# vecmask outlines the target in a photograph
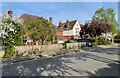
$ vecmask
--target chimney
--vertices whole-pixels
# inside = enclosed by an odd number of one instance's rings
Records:
[[[11,18],[13,13],[13,12],[14,11],[10,10],[9,9],[8,14]]]
[[[62,22],[60,20],[59,25],[59,27],[62,27]]]
[[[52,21],[53,23],[53,20],[51,16],[49,19],[50,24],[53,24]]]
[[[70,27],[69,26],[69,20],[67,18],[66,24],[66,28]]]

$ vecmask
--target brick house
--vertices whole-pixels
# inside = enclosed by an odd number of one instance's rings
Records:
[[[58,37],[58,39],[59,41],[61,37],[61,40],[66,41],[66,40],[70,40],[79,39],[80,38],[79,33],[81,29],[80,25],[78,21],[79,20],[75,20],[71,21],[68,20],[64,23],[63,24],[60,20],[59,25],[57,28],[57,32],[56,34]],[[59,37],[60,37],[60,38],[59,39]]]

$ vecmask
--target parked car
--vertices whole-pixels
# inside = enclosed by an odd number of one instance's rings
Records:
[[[93,46],[92,41],[91,43],[88,39],[86,42],[86,46],[88,47],[92,47]]]
[[[80,42],[84,42],[87,47],[92,47],[93,45],[91,41],[87,40],[80,40]]]

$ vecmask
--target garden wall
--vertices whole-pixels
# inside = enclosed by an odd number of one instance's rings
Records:
[[[62,44],[51,44],[49,45],[40,45],[28,46],[30,45],[26,46],[18,46],[20,47],[16,46],[15,48],[17,55],[21,55],[21,53],[23,57],[24,56],[34,54],[41,55],[42,52],[42,55],[50,55],[59,53],[62,48]],[[80,42],[78,43],[66,43],[66,49],[78,49],[82,46],[80,45],[85,45],[85,43],[84,42]],[[37,52],[36,50],[37,48]],[[32,52],[32,53],[31,54],[31,52]]]
[[[36,49],[40,50],[40,52],[41,50],[44,55],[51,54],[53,54],[59,52],[60,49],[62,49],[62,44],[52,44],[50,45],[41,45],[27,46],[23,46],[15,47],[15,49],[18,53],[19,54],[20,54],[26,51],[30,51]]]
[[[66,46],[67,49],[78,49],[82,46],[80,45],[85,45],[87,43],[83,42],[78,42],[80,43],[67,43]]]

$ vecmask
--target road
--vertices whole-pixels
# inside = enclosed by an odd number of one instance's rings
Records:
[[[113,47],[100,47],[96,48],[93,50],[89,50],[77,52],[73,54],[65,55],[63,55],[55,57],[48,59],[41,59],[28,61],[16,63],[15,64],[3,65],[2,70],[2,75],[5,76],[118,76],[119,72],[118,71],[118,66],[120,62],[118,60],[118,51],[120,48],[120,47],[116,46],[111,46]]]

